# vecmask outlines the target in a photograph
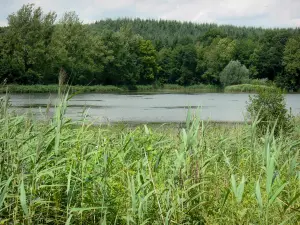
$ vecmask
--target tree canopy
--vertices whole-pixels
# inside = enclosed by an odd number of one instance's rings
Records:
[[[223,86],[233,85],[238,84],[246,83],[249,79],[249,70],[243,65],[238,61],[230,61],[228,64],[221,73],[220,76],[220,81]]]
[[[75,12],[67,12],[59,20],[54,12],[44,13],[40,7],[35,7],[32,3],[24,6],[18,11],[8,16],[8,26],[0,29],[0,80],[5,80],[10,83],[27,84],[49,84],[56,83],[59,71],[63,69],[68,76],[69,82],[82,85],[98,84],[107,85],[134,85],[138,84],[169,83],[184,85],[189,85],[202,83],[220,85],[226,85],[230,83],[221,81],[222,74],[235,63],[231,61],[238,61],[247,68],[250,79],[266,79],[277,82],[279,86],[292,90],[300,89],[300,64],[299,60],[300,48],[300,34],[299,29],[268,29],[249,27],[240,27],[211,24],[198,24],[194,23],[160,20],[122,19],[113,20],[109,19],[98,21],[92,24],[83,24]],[[231,75],[233,80],[240,82],[241,70],[237,70]]]

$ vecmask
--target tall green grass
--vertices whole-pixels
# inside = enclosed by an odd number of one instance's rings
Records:
[[[116,93],[133,92],[131,91],[140,92],[205,92],[211,91],[215,92],[221,90],[217,86],[211,85],[195,85],[184,87],[185,86],[167,84],[161,87],[156,87],[152,85],[138,85],[134,87],[130,87],[122,86],[119,87],[111,85],[106,85],[82,86],[76,85],[70,87],[70,92],[73,93]],[[0,85],[0,93],[6,93],[7,89],[11,93],[58,93],[59,85]]]
[[[107,126],[103,127],[94,125],[83,118],[79,126],[64,116],[69,96],[61,94],[54,117],[46,123],[28,119],[26,115],[18,116],[10,111],[7,96],[1,99],[0,116],[0,224],[218,224],[297,224],[300,219],[300,173],[299,160],[300,142],[299,123],[292,134],[275,138],[271,128],[264,136],[258,136],[256,132],[257,120],[250,124],[226,126],[210,124],[188,114],[186,124],[175,132],[166,132],[163,126],[159,129],[150,129],[147,125],[130,128],[117,129]]]
[[[234,85],[225,87],[224,91],[227,92],[245,92],[249,93],[253,92],[257,92],[262,89],[274,89],[274,86],[265,85],[257,84],[242,84],[238,85]]]
[[[0,87],[0,93],[6,93],[7,89],[10,93],[57,93],[59,88],[59,85],[9,85],[3,86],[5,85],[1,86]],[[75,86],[71,86],[70,88],[70,92],[73,93],[78,93],[78,92],[83,93],[100,92],[98,93],[116,92],[116,93],[125,91],[125,89],[114,86],[109,85],[105,86],[100,85],[92,86],[81,86],[77,85]]]
[[[221,91],[221,88],[216,85],[210,85],[202,84],[186,86],[182,86],[175,84],[165,84],[164,87],[165,90],[174,91],[178,91],[193,92],[197,91],[202,92],[204,91],[209,92],[214,92]]]

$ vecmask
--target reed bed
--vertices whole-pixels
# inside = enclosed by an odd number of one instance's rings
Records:
[[[80,86],[81,85],[70,86],[70,93],[110,93],[143,92],[176,92],[209,92],[213,91],[214,92],[222,90],[216,86],[212,85],[199,85],[185,86],[175,85],[165,84],[167,85],[157,87],[152,85],[139,85],[131,87],[124,86],[102,85]],[[0,85],[0,93],[5,93],[8,91],[11,93],[58,93],[59,85]]]
[[[2,85],[4,86],[0,86],[0,93],[5,93],[8,91],[11,93],[57,93],[59,89],[59,85]],[[114,93],[123,92],[126,90],[122,88],[110,85],[105,86],[101,85],[89,86],[84,86],[76,85],[70,87],[70,93],[90,93],[94,92],[105,93],[116,92]]]
[[[0,111],[0,224],[149,224],[297,224],[300,220],[300,169],[299,164],[300,138],[299,121],[295,122],[295,130],[284,136],[273,136],[272,128],[263,136],[258,136],[256,130],[257,121],[248,124],[225,126],[205,122],[189,114],[183,127],[170,133],[162,127],[158,129],[152,129],[146,126],[116,128],[108,126],[97,126],[83,118],[79,125],[65,117],[69,95],[60,95],[61,102],[56,106],[55,116],[46,122],[32,120],[25,115],[16,115],[9,110],[9,102],[7,97],[2,97]]]
[[[238,85],[234,85],[225,87],[224,92],[235,92],[239,93],[242,92],[251,93],[255,93],[262,89],[266,89],[271,90],[275,88],[275,86],[266,85],[256,84],[242,84]]]

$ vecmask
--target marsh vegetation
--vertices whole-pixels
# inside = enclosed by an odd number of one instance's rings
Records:
[[[300,131],[299,120],[294,119],[293,129],[286,133],[274,133],[274,123],[262,135],[259,131],[259,120],[254,120],[251,124],[220,125],[203,121],[198,117],[188,114],[186,121],[180,128],[173,127],[138,125],[140,126],[96,126],[83,118],[80,123],[71,121],[64,116],[69,95],[60,95],[60,101],[57,105],[55,115],[46,122],[31,120],[24,116],[16,115],[8,112],[9,104],[6,97],[1,99],[0,126],[0,169],[1,173],[0,192],[0,223],[5,224],[234,224],[296,224],[299,220],[299,194],[300,175],[299,171]]]

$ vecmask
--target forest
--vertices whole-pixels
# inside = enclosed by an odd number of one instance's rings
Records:
[[[98,21],[92,24],[84,24],[74,12],[67,12],[60,19],[55,12],[46,12],[32,4],[22,6],[20,10],[8,16],[8,26],[0,28],[0,83],[31,85],[36,84],[56,84],[60,70],[64,70],[68,80],[73,85],[110,85],[123,86],[176,84],[186,86],[198,84],[209,84],[221,86],[248,83],[254,79],[273,83],[280,87],[290,91],[297,91],[300,87],[300,32],[298,28],[268,29],[249,27],[237,27],[228,25],[204,24],[177,21],[130,19],[126,18],[113,20],[109,19]]]

